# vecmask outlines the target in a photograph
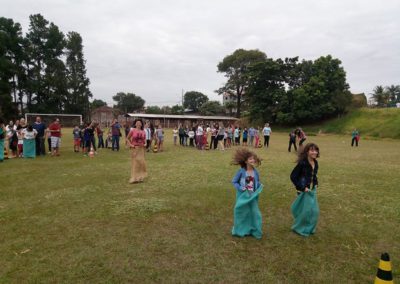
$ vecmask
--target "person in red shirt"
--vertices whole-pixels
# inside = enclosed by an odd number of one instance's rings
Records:
[[[53,123],[49,125],[48,131],[50,132],[51,144],[51,148],[52,152],[51,155],[54,156],[59,156],[59,149],[61,142],[61,127],[60,122],[58,118],[56,118]]]
[[[139,119],[135,119],[134,124],[133,122],[134,127],[130,131],[127,136],[127,143],[131,150],[131,159],[132,157],[131,163],[132,167],[131,168],[131,177],[128,183],[134,183],[143,182],[145,177],[147,177],[147,172],[145,158],[146,134],[143,128],[143,122]]]

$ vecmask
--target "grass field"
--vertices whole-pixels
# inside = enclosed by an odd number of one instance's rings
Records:
[[[400,282],[400,161],[400,140],[361,140],[359,148],[351,148],[349,136],[312,136],[309,140],[317,143],[321,150],[318,195],[321,213],[316,234],[306,239],[289,231],[292,221],[290,206],[296,196],[288,176],[294,166],[295,154],[287,152],[287,134],[272,133],[270,149],[255,150],[264,159],[259,171],[265,187],[260,197],[264,236],[262,240],[251,238],[234,238],[230,234],[232,224],[235,193],[230,181],[238,168],[229,164],[234,151],[199,151],[172,145],[171,135],[167,136],[166,152],[146,154],[149,176],[145,183],[132,185],[128,183],[130,171],[129,150],[123,149],[118,153],[102,148],[94,159],[73,152],[70,135],[65,135],[60,157],[45,157],[32,160],[14,159],[0,163],[0,283],[52,282],[75,283],[147,283],[151,282],[182,283],[371,283],[375,277],[381,252],[388,252],[391,257],[395,281]]]

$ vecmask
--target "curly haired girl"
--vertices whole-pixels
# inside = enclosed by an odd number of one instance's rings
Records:
[[[232,183],[236,190],[236,201],[234,209],[234,224],[232,230],[232,235],[242,237],[249,235],[253,236],[259,240],[262,236],[262,217],[258,205],[258,199],[263,187],[264,186],[260,183],[259,174],[255,167],[261,164],[261,159],[254,153],[246,149],[238,149],[234,155],[232,163],[241,167],[233,178]]]

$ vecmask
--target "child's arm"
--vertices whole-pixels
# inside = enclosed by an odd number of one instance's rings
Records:
[[[305,189],[301,183],[301,181],[300,176],[303,169],[302,161],[301,163],[300,161],[292,171],[290,178],[292,182],[295,186],[297,190],[302,191]]]
[[[242,172],[240,169],[236,174],[232,180],[232,184],[233,184],[236,190],[240,192],[244,190],[243,189],[240,184],[240,181]]]

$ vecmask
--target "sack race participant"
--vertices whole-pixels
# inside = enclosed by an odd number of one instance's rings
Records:
[[[313,143],[308,143],[299,153],[296,167],[293,170],[290,176],[292,182],[296,187],[298,196],[291,206],[291,211],[294,218],[294,223],[291,229],[298,234],[304,236],[308,236],[315,233],[319,215],[319,207],[317,199],[317,192],[318,180],[317,176],[318,170],[318,164],[317,159],[319,156],[319,149],[317,145]]]
[[[261,160],[252,152],[246,149],[239,149],[234,156],[233,164],[239,165],[241,167],[233,178],[232,183],[236,190],[236,203],[234,209],[234,224],[232,230],[232,235],[240,237],[248,236],[252,236],[258,239],[262,238],[262,217],[258,204],[259,194],[263,191],[263,186],[260,182],[259,178],[259,174],[255,167],[261,163]]]
[[[37,132],[35,128],[34,130],[32,125],[28,125],[27,128],[22,130],[23,142],[23,157],[26,158],[35,158],[36,156],[36,141],[35,139],[37,135]]]
[[[134,124],[134,128],[131,129],[127,136],[127,142],[131,150],[131,177],[128,183],[136,183],[143,182],[147,176],[147,172],[145,158],[146,136],[145,132],[143,129],[143,122],[139,119],[135,119]]]

